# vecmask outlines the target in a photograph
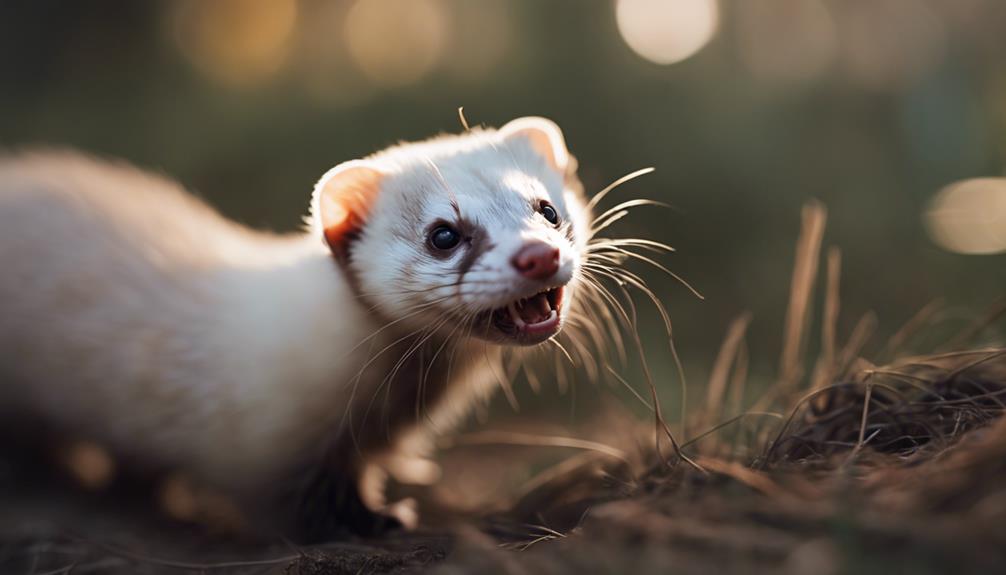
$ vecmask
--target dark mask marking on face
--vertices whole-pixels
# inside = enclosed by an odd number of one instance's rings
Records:
[[[466,250],[462,258],[458,263],[457,267],[459,276],[459,282],[468,273],[476,261],[485,253],[494,247],[485,228],[483,226],[464,219],[461,223],[461,230],[467,242]]]

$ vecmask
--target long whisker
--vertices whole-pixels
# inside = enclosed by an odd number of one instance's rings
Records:
[[[594,238],[597,234],[630,214],[630,210],[622,210],[613,214],[602,224],[596,224],[597,219],[592,223],[592,227],[588,230],[588,238]]]
[[[372,365],[382,355],[400,343],[423,332],[423,330],[419,329],[408,333],[392,342],[370,357],[351,380],[351,390],[350,395],[347,401],[339,427],[340,430],[349,430],[352,442],[358,454],[360,453],[360,447],[355,432],[355,428],[352,414],[355,407],[355,398],[363,375],[366,369]]]
[[[589,380],[593,383],[597,384],[599,375],[598,366],[595,357],[589,352],[585,343],[577,335],[576,330],[568,330],[561,334],[569,338],[577,355],[580,360],[580,363],[583,367]],[[598,350],[600,353],[604,350]]]
[[[347,355],[351,354],[363,345],[389,328],[422,313],[428,309],[452,298],[452,295],[448,295],[429,302],[425,302],[410,308],[408,312],[404,314],[384,325],[366,337],[350,350]]]
[[[435,352],[430,361],[420,381],[416,398],[416,418],[417,422],[421,420],[421,406],[425,408],[425,392],[426,384],[433,366],[441,353],[450,342],[454,341],[453,336],[464,326],[464,320],[457,323],[453,329],[449,332]]]
[[[506,398],[512,409],[516,412],[520,412],[520,406],[512,387],[504,375],[501,379],[496,369],[496,363],[491,360],[488,353],[488,335],[492,325],[491,316],[486,322],[485,331],[483,335],[483,342],[482,349],[484,360],[503,391]]]
[[[677,250],[669,245],[659,242],[642,238],[597,238],[588,242],[588,247],[586,251],[590,253],[608,246],[618,246],[641,247],[657,252],[674,252]]]
[[[584,313],[574,316],[572,316],[567,320],[570,332],[581,330],[586,333],[589,339],[589,343],[593,345],[598,357],[602,357],[606,349],[604,334],[601,330],[597,320],[593,317]],[[591,355],[584,349],[580,354],[593,359]],[[571,339],[578,340],[570,333]],[[583,346],[585,349],[586,345],[584,342]]]
[[[655,171],[654,167],[648,167],[634,171],[619,178],[607,186],[595,195],[587,204],[587,210],[592,211],[597,204],[608,194],[613,190],[625,183],[637,178]]]
[[[528,384],[536,395],[540,393],[542,385],[539,379],[530,366],[530,362],[522,362],[521,366],[525,374]]]
[[[672,323],[664,305],[652,290],[646,284],[643,279],[628,271],[620,268],[612,268],[601,273],[610,277],[620,279],[627,282],[641,291],[648,297],[658,311],[664,323],[668,341],[668,346],[676,366],[681,384],[681,423],[682,431],[685,432],[687,404],[687,384],[683,367],[674,341]],[[638,332],[634,336],[638,339]],[[638,341],[637,345],[642,345]]]
[[[594,309],[598,310],[609,328],[604,334],[609,336],[615,345],[619,359],[624,366],[627,360],[624,344],[618,325],[619,318],[616,318],[611,309],[611,305],[600,293],[601,289],[588,270],[582,270],[583,279],[584,297],[595,304]],[[603,343],[604,339],[598,327],[594,326],[592,332],[598,332],[594,337],[599,353],[604,353]]]
[[[646,206],[653,206],[670,208],[670,205],[660,201],[645,199],[633,199],[622,203],[610,209],[603,213],[595,219],[588,234],[588,238],[593,238],[598,232],[625,216],[628,209],[635,207]]]
[[[359,292],[354,295],[356,299],[375,297],[383,297],[391,295],[403,295],[420,294],[442,289],[467,285],[494,284],[498,282],[487,280],[480,280],[463,279],[454,282],[429,286],[424,288],[418,289],[384,290],[377,292]]]
[[[607,248],[625,256],[642,261],[651,265],[662,271],[677,281],[686,288],[694,295],[702,301],[706,298],[689,283],[681,277],[658,262],[648,257],[626,249],[612,246]]]
[[[452,372],[455,358],[458,350],[461,346],[461,342],[469,340],[477,315],[471,315],[459,322],[462,327],[463,335],[455,339],[450,352],[447,363],[447,367],[445,381],[451,381]],[[426,418],[431,425],[431,430],[436,432],[435,422],[427,413]],[[425,396],[423,399],[424,413],[426,413],[425,406]]]
[[[551,338],[546,341],[556,346],[559,349],[569,362],[571,366],[576,367],[576,363],[574,361],[572,357],[562,344],[558,342],[556,338]]]
[[[424,328],[416,339],[385,376],[374,392],[363,415],[361,426],[364,425],[373,406],[375,400],[382,390],[387,386],[387,392],[385,396],[385,403],[390,396],[391,387],[391,383],[401,368],[423,345],[427,341],[444,325],[452,318],[447,316],[432,326]],[[385,417],[387,414],[387,408],[383,409]]]

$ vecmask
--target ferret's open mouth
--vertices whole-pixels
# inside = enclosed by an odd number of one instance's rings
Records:
[[[491,312],[491,324],[506,338],[520,344],[529,345],[541,342],[556,334],[560,328],[564,290],[564,286],[558,286],[540,292],[531,296],[519,299]]]

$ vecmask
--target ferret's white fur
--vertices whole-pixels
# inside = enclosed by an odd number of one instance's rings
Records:
[[[498,307],[542,289],[513,271],[508,260],[523,242],[537,238],[561,248],[561,267],[554,280],[563,283],[575,280],[586,235],[587,215],[581,199],[532,139],[505,129],[477,131],[394,147],[367,159],[385,174],[372,210],[344,268],[335,262],[315,222],[307,232],[282,236],[254,231],[228,220],[172,182],[124,165],[101,162],[71,153],[23,154],[0,159],[0,405],[107,444],[115,451],[158,466],[184,470],[209,483],[238,493],[256,493],[315,455],[354,407],[351,396],[373,396],[398,357],[380,356],[357,382],[361,369],[381,349],[414,330],[433,325],[450,310],[478,311]],[[465,412],[475,395],[488,393],[501,372],[498,347],[470,337],[459,344],[458,361],[446,394],[429,419],[438,428]],[[437,219],[454,220],[453,200],[465,217],[487,228],[493,244],[471,269],[463,287],[435,287],[456,281],[455,258],[431,258],[424,245],[427,226]],[[429,481],[436,471],[418,461],[410,468],[389,455],[412,441],[405,432],[368,456],[404,480]],[[566,238],[529,207],[536,197],[548,198],[574,229]],[[380,493],[363,493],[369,505],[379,505]]]

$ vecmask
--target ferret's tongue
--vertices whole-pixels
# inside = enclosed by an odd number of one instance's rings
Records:
[[[518,326],[542,323],[550,319],[555,312],[551,306],[545,293],[541,293],[529,298],[523,299],[509,305],[508,308],[512,321]]]

